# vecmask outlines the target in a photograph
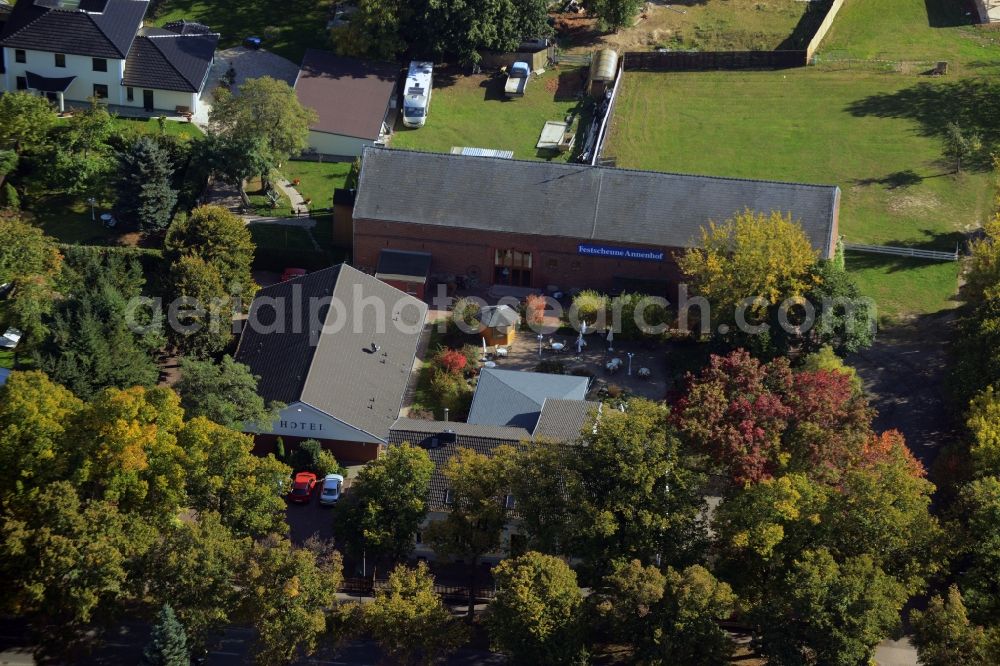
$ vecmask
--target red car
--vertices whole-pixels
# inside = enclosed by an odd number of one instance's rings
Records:
[[[299,472],[294,476],[289,496],[290,501],[298,503],[307,503],[310,501],[312,494],[317,482],[317,477],[314,473],[308,472]]]
[[[281,277],[281,282],[287,281],[307,274],[307,270],[300,268],[295,268],[291,267],[285,269]]]

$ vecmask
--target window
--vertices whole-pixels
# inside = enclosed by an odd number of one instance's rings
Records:
[[[418,545],[422,544],[422,532],[418,530],[415,534],[415,543]]]
[[[444,498],[444,503],[449,506],[453,504],[453,500],[452,491],[446,488]]]
[[[100,99],[108,99],[108,86],[104,84],[93,84],[93,97]]]
[[[126,92],[127,97],[127,101],[131,102],[134,101],[134,89],[131,87],[127,87]]]
[[[28,88],[27,81],[26,77],[20,76],[16,76],[16,90],[27,90]]]
[[[94,72],[107,72],[107,60],[102,58],[93,58],[92,63],[93,63],[92,67]]]
[[[513,495],[507,494],[504,499],[504,508],[507,510],[514,510],[516,501]]]
[[[554,269],[558,268],[558,260],[554,258],[549,258],[546,262],[546,267],[550,269]]]
[[[15,49],[15,62],[20,63],[26,63],[26,54],[25,50],[19,49]]]
[[[531,287],[532,253],[509,249],[496,249],[495,254],[494,283],[525,287]]]
[[[57,53],[54,55],[55,63],[55,67],[60,68],[66,68],[66,59],[65,54]]]

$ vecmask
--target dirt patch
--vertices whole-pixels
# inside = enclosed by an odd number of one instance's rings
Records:
[[[891,195],[888,202],[888,209],[893,213],[899,215],[921,215],[937,209],[941,206],[941,202],[933,193],[924,192],[922,193],[903,193]]]

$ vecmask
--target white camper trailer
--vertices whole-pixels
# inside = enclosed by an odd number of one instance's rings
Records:
[[[409,66],[404,92],[403,107],[403,124],[407,127],[415,128],[422,127],[425,123],[431,99],[432,85],[433,63],[424,61],[412,61]]]

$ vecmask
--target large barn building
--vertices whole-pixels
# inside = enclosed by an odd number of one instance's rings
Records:
[[[662,173],[560,163],[369,148],[365,151],[354,211],[353,241],[355,266],[374,273],[384,250],[430,253],[431,273],[473,276],[482,284],[544,289],[549,286],[606,289],[638,289],[671,295],[681,277],[674,257],[699,242],[701,230],[710,221],[722,221],[746,209],[787,214],[800,223],[820,256],[832,257],[837,241],[840,189],[830,186]]]

